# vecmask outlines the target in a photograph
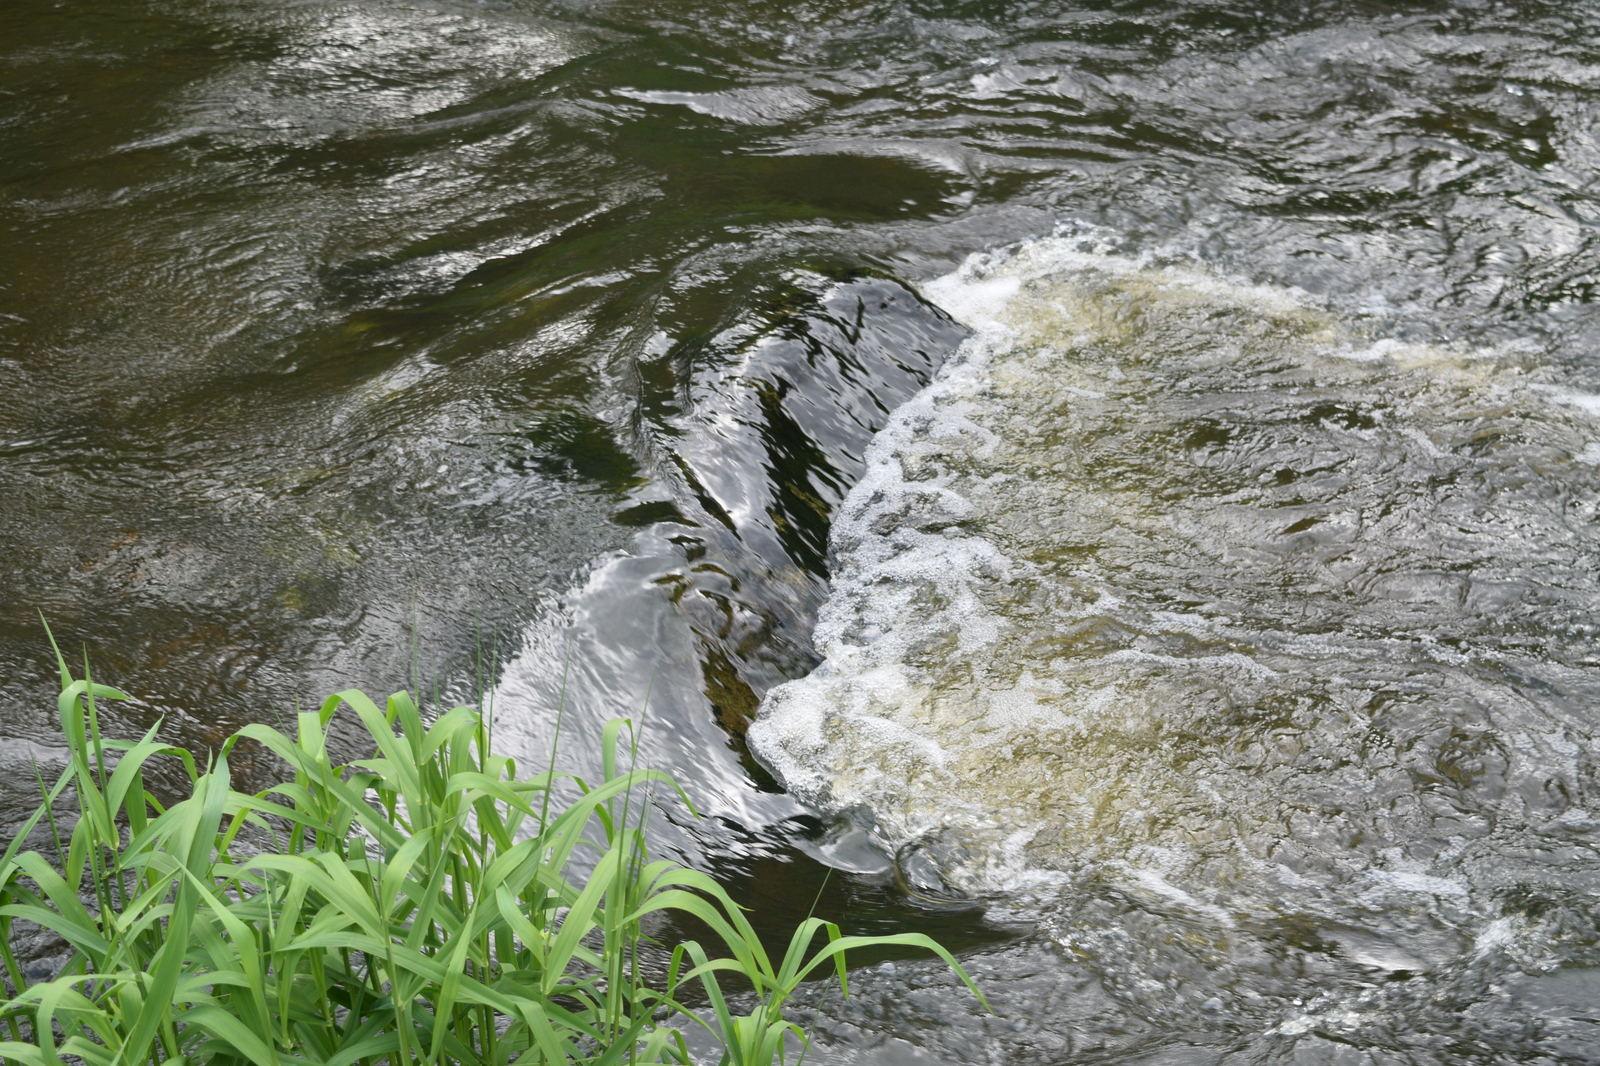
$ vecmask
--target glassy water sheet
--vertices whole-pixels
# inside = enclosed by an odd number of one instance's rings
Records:
[[[893,1001],[896,1032],[956,1057],[1052,1061],[1064,1052],[1149,1050],[1160,1061],[1450,1061],[1600,1054],[1600,1031],[1590,1018],[1600,953],[1595,615],[1600,398],[1555,385],[1528,344],[1475,347],[1401,343],[1290,290],[1233,283],[1195,266],[1104,255],[1089,239],[1060,237],[971,261],[925,290],[977,333],[931,387],[896,412],[834,523],[835,583],[814,635],[822,666],[767,695],[751,746],[807,804],[867,828],[899,859],[913,892],[963,891],[1036,923],[1047,935],[996,954],[999,1019],[981,1020],[933,970],[881,980],[828,1024],[862,1026]]]

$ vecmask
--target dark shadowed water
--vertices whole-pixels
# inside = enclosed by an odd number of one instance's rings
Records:
[[[1575,1063],[1600,1061],[1600,313],[1600,4],[1516,2],[427,3],[401,0],[5,0],[0,16],[0,807],[11,825],[30,804],[31,765],[61,758],[40,612],[134,701],[116,724],[200,747],[338,688],[420,686],[444,700],[491,689],[504,746],[540,758],[564,691],[573,760],[595,722],[649,706],[645,748],[705,803],[706,819],[660,821],[661,844],[714,864],[776,932],[819,905],[862,932],[922,927],[961,947],[999,1013],[987,1018],[931,963],[899,957],[861,971],[851,1003],[813,989],[818,1063]]]

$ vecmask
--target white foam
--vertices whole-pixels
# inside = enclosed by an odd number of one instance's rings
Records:
[[[1448,458],[1450,453],[1441,449],[1423,432],[1415,427],[1403,427],[1400,433],[1416,442],[1426,454],[1435,459]]]
[[[1285,456],[1316,455],[1320,468],[1356,471],[1382,453],[1422,480],[1448,453],[1429,435],[1456,433],[1453,413],[1526,394],[1525,380],[1391,339],[1353,346],[1344,327],[1296,291],[1233,282],[1191,265],[1160,265],[1085,249],[1088,240],[1062,237],[968,259],[956,272],[923,285],[923,294],[975,331],[927,387],[894,412],[865,452],[863,473],[832,521],[833,586],[813,635],[821,666],[769,693],[747,735],[752,750],[805,802],[826,814],[858,817],[888,853],[916,842],[957,887],[1000,890],[1087,861],[1222,922],[1230,913],[1202,900],[1194,879],[1224,868],[1263,880],[1269,893],[1335,891],[1251,850],[1280,831],[1289,789],[1307,789],[1306,808],[1330,787],[1350,796],[1380,796],[1379,781],[1330,747],[1342,722],[1324,716],[1316,732],[1277,727],[1249,707],[1303,705],[1307,677],[1333,687],[1361,684],[1363,668],[1340,633],[1294,631],[1319,583],[1360,552],[1367,507],[1358,500],[1317,526],[1327,550],[1285,549],[1283,512],[1257,503],[1281,459],[1225,491],[1206,487],[1207,448],[1191,448],[1194,382],[1209,381],[1211,410],[1233,409],[1286,375],[1279,397],[1353,380],[1384,400],[1375,427],[1350,430],[1343,418],[1285,420],[1276,399],[1254,432],[1280,434]],[[1366,892],[1466,896],[1466,884],[1389,862],[1358,882]],[[1252,589],[1234,606],[1231,591],[1195,591],[1227,567]],[[1417,654],[1417,638],[1368,639],[1363,654]],[[1159,875],[1127,858],[1160,847],[1168,857]],[[1465,663],[1467,653],[1430,645],[1422,650],[1439,662]],[[1322,567],[1261,578],[1286,565]]]
[[[1359,349],[1337,349],[1332,353],[1338,357],[1358,362],[1376,362],[1387,359],[1395,353],[1408,347],[1406,343],[1392,338],[1380,340],[1365,348]]]
[[[1103,661],[1109,663],[1122,663],[1139,662],[1187,668],[1205,667],[1238,669],[1259,678],[1270,678],[1279,676],[1277,672],[1240,653],[1229,653],[1222,655],[1183,657],[1159,654],[1135,649],[1123,649],[1105,656]]]
[[[1068,809],[1087,819],[1095,799],[1068,788],[1039,806],[1027,767],[1067,737],[1092,738],[1107,728],[1155,729],[1147,678],[1236,672],[1262,680],[1277,676],[1272,669],[1233,649],[1183,656],[1126,647],[1100,656],[1018,660],[1016,612],[1034,588],[1055,588],[1032,555],[1055,541],[1052,530],[1028,528],[1008,537],[1008,508],[1020,506],[1026,520],[1037,492],[1046,510],[1061,504],[1017,463],[1035,453],[1015,436],[1050,428],[1013,422],[996,387],[1025,389],[1035,398],[1060,396],[1061,406],[1109,397],[1098,381],[1061,374],[1075,345],[1092,344],[1110,328],[1078,290],[1055,280],[1067,274],[1136,293],[1156,307],[1218,300],[1260,315],[1302,315],[1306,311],[1294,292],[1222,281],[1194,268],[1160,268],[1053,239],[1025,245],[1009,255],[972,256],[958,271],[925,284],[923,293],[975,332],[929,386],[897,410],[866,451],[864,472],[833,521],[832,544],[836,565],[831,596],[819,615],[813,642],[825,661],[813,674],[771,691],[748,735],[752,749],[803,801],[831,813],[862,812],[888,848],[954,830],[977,858],[954,879],[977,887],[1019,882],[1034,860],[1018,840],[1043,839],[1046,855]],[[1125,606],[1113,589],[1090,587],[1053,609],[1060,619],[1108,617]],[[1199,615],[1159,611],[1149,621],[1152,635],[1181,632],[1203,642],[1221,641],[1215,622]],[[1190,791],[1222,818],[1229,800],[1207,783]],[[1102,376],[1110,384],[1126,376],[1115,363]],[[1053,369],[1034,374],[1027,359],[1041,358]],[[1122,688],[1130,666],[1146,680]]]
[[[1519,924],[1517,916],[1506,916],[1492,921],[1479,932],[1475,938],[1473,952],[1476,956],[1481,956],[1501,948],[1509,948],[1515,945]]]
[[[1141,869],[1133,872],[1133,880],[1143,887],[1178,903],[1192,910],[1207,916],[1230,928],[1236,926],[1232,916],[1220,908],[1200,901],[1187,892],[1173,885],[1157,870]]]
[[[1468,895],[1468,887],[1458,880],[1441,878],[1415,872],[1390,870],[1369,870],[1364,872],[1363,879],[1381,887],[1406,892],[1452,897],[1464,897]]]
[[[1588,416],[1600,418],[1600,395],[1578,392],[1547,385],[1534,385],[1534,389],[1544,395],[1551,403],[1576,408]]]

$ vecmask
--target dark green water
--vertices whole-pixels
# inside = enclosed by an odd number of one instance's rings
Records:
[[[68,645],[89,644],[99,674],[139,697],[119,724],[201,748],[248,722],[352,684],[383,692],[412,682],[449,697],[476,687],[478,648],[491,670],[504,744],[534,753],[562,689],[580,727],[650,702],[649,749],[706,803],[710,817],[662,830],[662,843],[711,860],[779,927],[806,907],[833,863],[826,904],[861,928],[923,926],[966,946],[1001,1015],[986,1020],[930,967],[905,959],[863,974],[852,1006],[825,1000],[817,1018],[822,1062],[1600,1062],[1600,6],[1592,3],[334,3],[242,0],[8,0],[0,9],[0,804],[13,822],[29,803],[30,758],[57,759],[52,672],[38,622],[41,609]],[[1315,817],[1290,820],[1307,853],[1348,852],[1345,884],[1422,877],[1404,894],[1340,892],[1207,926],[1208,898],[1194,882],[1173,896],[1094,864],[1093,847],[1051,898],[1002,891],[977,912],[924,909],[902,896],[880,847],[900,844],[883,809],[842,811],[827,830],[749,757],[742,738],[762,696],[821,661],[811,631],[830,596],[830,527],[889,414],[924,388],[971,332],[923,293],[970,255],[1050,236],[1092,234],[1104,261],[1173,264],[1280,292],[1389,368],[1334,373],[1218,297],[1211,314],[1120,318],[1119,350],[1142,385],[1110,388],[1073,362],[1038,371],[1107,405],[1032,429],[1084,463],[1072,500],[1117,496],[1128,517],[1071,550],[1131,576],[1129,608],[1071,638],[1170,658],[1217,651],[1139,630],[1148,612],[1226,610],[1257,627],[1229,652],[1326,640],[1345,658],[1307,671],[1304,691],[1234,693],[1228,717],[1171,705],[1197,760],[1246,820],[1279,788]],[[1317,596],[1283,591],[1289,573],[1244,525],[1133,536],[1154,513],[1207,514],[1213,501],[1258,483],[1250,506],[1294,508]],[[1393,355],[1407,345],[1486,370],[1444,384]],[[1084,789],[1086,755],[1060,740],[1072,770],[1027,787]],[[1399,815],[1391,839],[1357,839],[1379,796]],[[1420,667],[1392,649],[1433,643],[1462,660]],[[1248,354],[1215,373],[1185,338]],[[1346,698],[1337,729],[1292,701]],[[1228,759],[1208,728],[1251,741]],[[1257,736],[1250,699],[1278,714]]]

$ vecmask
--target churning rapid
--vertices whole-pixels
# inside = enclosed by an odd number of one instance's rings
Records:
[[[998,261],[982,256],[926,290],[978,333],[931,387],[898,411],[834,524],[835,588],[815,635],[824,665],[771,693],[754,746],[808,802],[838,812],[862,811],[895,846],[925,840],[963,886],[1009,888],[1012,871],[1088,860],[1224,886],[1264,874],[1277,886],[1398,883],[1460,895],[1459,868],[1513,830],[1569,834],[1589,826],[1575,746],[1594,687],[1580,670],[1593,655],[1599,399],[1541,384],[1521,349],[1454,350],[1372,337],[1280,291],[1221,282],[1195,267],[1143,265],[1044,240]]]
[[[931,385],[894,414],[833,525],[834,588],[814,634],[824,661],[811,675],[773,690],[750,734],[754,748],[807,803],[858,822],[899,855],[910,880],[1030,898],[1059,943],[1087,958],[1136,955],[1183,938],[1196,970],[1165,992],[1167,1012],[1200,1007],[1343,1034],[1382,1024],[1373,988],[1290,1014],[1240,974],[1271,957],[1278,972],[1333,957],[1390,977],[1502,964],[1501,955],[1564,964],[1592,961],[1594,926],[1577,950],[1560,889],[1584,895],[1596,884],[1600,803],[1590,745],[1598,702],[1594,607],[1600,600],[1600,398],[1553,385],[1526,344],[1481,347],[1399,342],[1360,319],[1334,316],[1301,293],[1227,280],[1192,262],[1116,258],[1082,235],[1030,242],[1011,255],[978,255],[924,291],[976,332]],[[1081,901],[1083,880],[1105,882],[1166,916],[1151,928],[1109,930]]]

